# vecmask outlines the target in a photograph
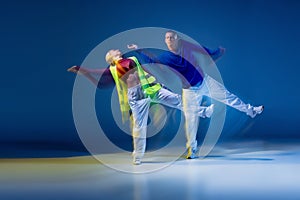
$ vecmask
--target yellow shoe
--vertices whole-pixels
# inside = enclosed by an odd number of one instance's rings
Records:
[[[188,150],[186,157],[186,159],[193,159],[198,158],[197,152],[197,148],[195,148],[189,147]]]

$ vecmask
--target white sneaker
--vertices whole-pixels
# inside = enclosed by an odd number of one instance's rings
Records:
[[[261,114],[263,112],[264,108],[264,107],[262,104],[261,106],[255,107],[253,109],[256,113],[257,114]]]
[[[262,104],[261,106],[253,107],[253,111],[250,116],[250,117],[254,118],[257,114],[261,114],[263,112],[264,108],[264,107]]]
[[[212,115],[214,111],[214,104],[213,104],[209,106],[205,109],[205,116],[208,118],[210,118]]]
[[[139,158],[133,158],[133,164],[136,165],[140,165],[141,163],[141,159]]]

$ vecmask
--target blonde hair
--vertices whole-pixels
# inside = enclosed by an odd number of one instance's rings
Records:
[[[111,55],[111,52],[114,50],[109,50],[106,54],[105,59],[107,63],[111,65],[112,63],[113,65],[114,60],[113,59],[113,55]]]

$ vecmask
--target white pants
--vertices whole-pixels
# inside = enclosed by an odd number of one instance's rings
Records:
[[[147,124],[148,117],[150,104],[151,102],[158,103],[174,108],[178,109],[183,111],[182,99],[181,95],[172,92],[162,87],[152,98],[145,96],[140,85],[128,88],[128,99],[129,105],[132,111],[133,125],[132,131],[133,141],[133,157],[138,158],[142,158],[144,154],[146,146],[146,142]],[[198,117],[206,117],[206,107],[200,106],[200,104],[197,108],[193,109],[193,113]]]
[[[183,102],[183,107],[185,118],[185,131],[187,140],[186,147],[197,148],[196,134],[198,129],[199,119],[197,115],[192,111],[198,108],[201,104],[204,95],[216,100],[234,108],[249,115],[253,112],[253,106],[249,104],[245,104],[241,99],[227,90],[224,85],[218,82],[210,76],[206,75],[204,79],[202,84],[198,87],[192,87],[188,89],[183,89],[183,96],[182,94]]]
[[[154,97],[150,98],[151,97],[145,97],[140,85],[128,88],[128,100],[130,107],[132,111],[133,121],[133,127],[132,131],[133,141],[133,157],[138,158],[142,158],[144,154],[146,146],[146,141],[147,123],[150,104],[151,102],[158,103],[171,107],[176,108],[182,110],[182,100],[181,95],[176,94],[166,89],[162,88],[156,93]]]

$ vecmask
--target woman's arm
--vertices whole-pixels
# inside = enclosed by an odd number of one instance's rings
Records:
[[[86,77],[89,80],[95,85],[99,88],[104,88],[102,87],[113,85],[114,81],[111,74],[109,69],[108,68],[102,69],[94,69],[86,68],[79,66],[71,66],[67,71],[82,75]],[[100,79],[95,78],[93,75],[93,74],[98,75],[102,75],[100,78]]]
[[[100,74],[106,73],[104,72],[108,69],[107,68],[103,69],[95,69],[87,68],[80,66],[75,66],[77,65],[73,66],[66,71],[68,71],[76,73],[78,73],[78,72],[82,74],[88,73],[91,74],[102,75]]]

